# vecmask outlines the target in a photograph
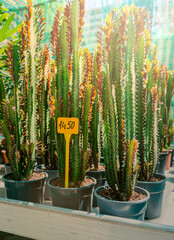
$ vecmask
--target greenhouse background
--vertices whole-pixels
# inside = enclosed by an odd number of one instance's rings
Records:
[[[120,8],[124,5],[133,3],[137,6],[141,7],[145,7],[149,12],[151,16],[151,29],[152,43],[157,44],[158,53],[158,57],[159,63],[162,63],[168,67],[168,70],[174,70],[174,48],[171,46],[174,46],[174,0],[121,0],[117,1],[113,0],[87,0],[85,4],[86,11],[85,18],[85,22],[83,34],[83,46],[88,47],[90,51],[96,46],[97,42],[97,32],[99,25],[103,23],[106,16],[114,6]],[[41,5],[44,12],[45,19],[47,23],[45,27],[46,29],[44,36],[43,42],[50,46],[51,34],[50,34],[52,26],[57,9],[59,5],[66,4],[68,0],[35,0],[35,5]],[[15,12],[16,14],[12,26],[13,27],[19,24],[25,20],[24,12],[26,12],[27,0],[3,0],[2,2],[6,8],[8,8],[10,14]],[[174,99],[173,97],[171,112],[174,119]]]
[[[0,240],[49,240],[66,239],[77,240],[99,239],[112,240],[131,239],[138,240],[140,235],[142,240],[150,239],[157,240],[173,240],[174,228],[174,49],[174,0],[9,0],[0,0],[0,198],[0,211],[2,216],[0,227]]]
[[[174,48],[171,47],[174,46],[174,1],[172,0],[133,0],[122,0],[118,1],[112,0],[87,0],[86,3],[86,12],[85,17],[86,19],[84,29],[84,40],[83,45],[87,46],[91,51],[96,44],[96,33],[99,25],[105,20],[106,14],[110,11],[112,7],[118,7],[120,8],[124,5],[133,3],[137,6],[142,7],[146,7],[151,14],[152,18],[152,42],[157,45],[158,51],[158,56],[159,62],[165,64],[169,70],[174,70]],[[63,3],[66,4],[67,0],[35,0],[36,4],[41,4],[43,9],[47,24],[44,38],[44,42],[48,43],[49,45],[51,36],[50,35],[51,29],[54,19],[55,14],[57,10],[58,5]],[[17,12],[14,20],[14,25],[19,24],[24,18],[24,13],[26,10],[27,0],[2,0],[3,4],[8,8],[10,12]]]

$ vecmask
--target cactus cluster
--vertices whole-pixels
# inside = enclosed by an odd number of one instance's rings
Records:
[[[135,71],[136,65],[136,54],[139,52],[137,47],[141,38],[145,23],[141,17],[145,19],[146,12],[142,9],[137,8],[132,5],[131,7],[125,6],[119,12],[116,8],[108,14],[106,18],[106,24],[101,30],[98,36],[99,42],[102,43],[102,37],[103,39],[103,48],[104,66],[106,70],[103,80],[103,84],[102,95],[104,128],[103,133],[103,142],[104,158],[106,166],[106,175],[108,183],[112,190],[119,193],[120,200],[129,200],[132,195],[136,180],[138,169],[138,160],[136,155],[138,147],[138,142],[136,139],[136,110],[137,106],[136,97],[136,86],[137,88]]]
[[[106,18],[106,24],[102,30],[103,35],[99,33],[98,38],[100,43],[102,37],[104,40],[103,48],[104,62],[106,75],[103,82],[103,115],[105,132],[104,139],[106,170],[108,181],[113,190],[116,182],[119,190],[119,181],[122,187],[130,182],[123,181],[125,172],[126,164],[125,156],[127,149],[121,143],[125,141],[131,141],[135,138],[138,143],[138,148],[134,169],[134,180],[137,176],[141,180],[149,181],[153,176],[157,166],[159,151],[159,144],[164,135],[163,131],[164,123],[168,118],[169,110],[171,103],[171,98],[173,94],[172,79],[165,66],[160,67],[157,58],[157,49],[151,45],[151,41],[148,26],[148,15],[145,9],[136,7],[132,4],[130,7],[124,6],[120,11],[116,9],[112,10]],[[107,167],[107,159],[110,154],[109,163],[110,168],[108,172]],[[134,185],[135,181],[132,181],[132,190]],[[160,120],[160,115],[164,120]],[[124,141],[121,140],[124,135]],[[169,96],[167,101],[166,96]],[[168,106],[166,103],[168,101]]]
[[[7,156],[12,167],[14,180],[28,179],[32,175],[36,157],[40,157],[48,170],[59,168],[62,184],[65,180],[65,135],[57,133],[57,117],[74,117],[80,119],[80,130],[79,135],[72,135],[70,143],[70,186],[73,186],[84,180],[86,168],[97,170],[101,155],[103,154],[106,167],[106,175],[108,183],[113,191],[119,193],[120,200],[130,200],[137,179],[149,181],[153,175],[157,165],[159,149],[166,145],[168,140],[164,137],[170,135],[172,123],[168,120],[173,90],[173,74],[168,72],[165,66],[160,67],[157,58],[157,48],[152,46],[149,31],[149,17],[145,8],[139,8],[132,5],[113,10],[106,16],[105,26],[100,26],[97,35],[98,45],[92,53],[87,48],[81,49],[82,31],[84,23],[85,4],[84,0],[73,0],[68,2],[64,9],[59,6],[54,21],[51,34],[51,50],[47,45],[41,46],[44,30],[45,20],[41,8],[34,8],[31,0],[28,0],[28,13],[20,31],[20,43],[9,42],[6,52],[7,57],[6,61],[13,86],[12,97],[6,97],[3,85],[0,78],[0,104],[3,104],[0,125],[6,140]]]
[[[39,67],[37,63],[37,59],[39,55],[41,40],[43,33],[43,18],[41,10],[39,8],[35,10],[32,6],[32,2],[28,0],[28,15],[26,15],[26,21],[22,24],[22,28],[20,30],[19,28],[20,40],[19,44],[9,42],[6,51],[7,58],[6,63],[12,81],[13,89],[13,97],[3,100],[3,118],[0,123],[1,125],[1,129],[6,140],[7,156],[11,166],[14,179],[19,180],[27,179],[31,177],[33,172],[36,157],[37,139],[36,137],[37,133],[37,124],[36,120],[37,104],[36,100],[37,96],[37,85],[39,81],[38,76]],[[35,22],[39,23],[37,26]]]
[[[53,112],[55,125],[56,127],[56,121],[58,117],[75,117],[80,119],[80,135],[72,135],[70,143],[70,182],[74,183],[78,183],[79,181],[83,181],[85,174],[85,168],[87,160],[88,127],[90,103],[91,103],[91,91],[90,81],[86,81],[83,87],[80,86],[80,59],[82,52],[80,48],[80,44],[82,39],[82,29],[84,22],[83,18],[84,16],[84,0],[74,0],[66,5],[65,9],[59,8],[56,15],[51,34],[52,51],[55,57],[55,70],[53,76],[55,82],[54,85],[54,94],[49,98],[52,98],[52,104],[50,101],[51,111]],[[64,182],[65,176],[65,140],[63,135],[56,134],[56,140],[57,152],[59,163],[59,169],[62,182]]]

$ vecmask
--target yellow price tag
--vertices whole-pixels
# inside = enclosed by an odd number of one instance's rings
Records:
[[[69,144],[71,136],[71,134],[78,134],[79,132],[79,119],[77,118],[71,118],[60,117],[57,121],[57,132],[60,133],[64,134],[66,142],[66,151],[65,168],[65,188],[68,188],[69,184]]]
[[[79,132],[79,119],[77,118],[71,118],[59,117],[57,121],[57,129],[58,133],[69,134],[78,134]]]

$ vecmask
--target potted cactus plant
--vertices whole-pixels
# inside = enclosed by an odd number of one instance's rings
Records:
[[[135,74],[133,70],[135,57],[137,51],[136,47],[140,40],[140,38],[142,31],[138,24],[143,24],[141,17],[145,15],[144,9],[137,8],[132,5],[130,7],[126,6],[122,8],[118,14],[116,9],[111,11],[106,18],[106,24],[103,28],[103,30],[99,35],[101,46],[104,45],[103,49],[106,70],[106,74],[103,80],[102,94],[103,108],[103,118],[104,128],[103,145],[104,157],[106,168],[106,178],[109,186],[103,186],[95,190],[95,194],[100,211],[100,213],[136,219],[143,220],[145,211],[149,197],[149,193],[144,189],[135,187],[136,180],[138,172],[139,164],[137,157],[138,142],[135,138],[135,134],[136,118],[135,120],[136,104],[135,93],[134,89],[136,85],[135,78]],[[103,43],[103,36],[104,38],[104,44]]]
[[[161,84],[159,88],[160,94],[161,109],[160,114],[161,119],[160,122],[160,127],[159,131],[160,135],[160,151],[162,152],[161,156],[162,155],[166,154],[166,165],[164,161],[163,162],[163,168],[160,166],[163,171],[163,174],[165,174],[165,170],[169,170],[170,166],[172,149],[170,149],[170,145],[168,145],[168,141],[171,129],[172,128],[170,128],[172,124],[170,121],[169,116],[171,104],[171,102],[173,94],[173,86],[174,86],[172,73],[171,72],[167,72],[167,68],[166,68],[163,66],[162,65],[161,71],[162,77],[163,75],[163,70],[166,74],[163,76],[166,76],[161,79]],[[159,163],[162,165],[162,162]]]
[[[64,207],[74,209],[79,209],[91,211],[92,205],[92,198],[95,182],[95,180],[89,177],[85,177],[86,164],[87,162],[88,127],[92,88],[89,82],[85,84],[84,88],[80,88],[80,63],[79,65],[81,54],[80,45],[82,38],[82,28],[84,23],[83,19],[84,13],[84,0],[73,0],[72,2],[67,4],[63,12],[61,8],[58,9],[53,26],[52,36],[51,40],[53,52],[55,59],[56,70],[55,74],[55,91],[52,92],[56,95],[51,95],[51,90],[49,90],[50,94],[49,106],[50,106],[51,113],[54,119],[56,147],[58,156],[60,177],[52,179],[48,182],[50,189],[54,206]],[[57,134],[57,117],[71,117],[78,118],[80,122],[79,135],[72,135],[70,142],[70,155],[69,178],[69,187],[65,189],[65,137],[61,134]]]
[[[89,123],[89,127],[88,150],[87,168],[86,172],[87,176],[90,176],[96,179],[97,183],[96,182],[95,188],[96,188],[105,184],[106,177],[105,176],[105,165],[101,163],[102,145],[101,138],[102,140],[102,128],[101,130],[102,122],[102,100],[101,102],[102,93],[101,95],[102,89],[101,90],[103,72],[102,65],[102,52],[99,44],[94,54],[90,52],[86,47],[84,50],[84,62],[83,60],[84,68],[84,73],[82,77],[82,87],[89,82],[94,86],[94,93],[92,99],[91,109]],[[93,202],[93,207],[97,207],[97,201],[94,195]]]
[[[53,70],[54,72],[54,63],[50,62],[51,58],[49,49],[46,44],[40,54],[40,58],[38,59],[38,63],[40,67],[39,76],[40,74],[40,81],[37,87],[37,100],[38,104],[37,111],[37,121],[38,125],[37,132],[37,137],[38,141],[37,146],[37,161],[38,165],[36,167],[36,171],[38,172],[45,171],[48,175],[47,181],[52,178],[58,176],[58,161],[57,156],[55,153],[56,149],[55,138],[55,130],[54,119],[50,113],[48,104],[50,91],[54,94],[54,86],[55,82],[54,75]],[[49,188],[46,183],[45,192],[45,200],[51,200],[51,196]]]
[[[37,141],[36,136],[36,130],[37,126],[36,121],[36,112],[37,106],[36,101],[37,73],[38,70],[36,62],[37,55],[40,48],[40,41],[43,34],[42,21],[43,23],[43,17],[39,8],[35,11],[30,0],[28,3],[28,15],[26,15],[26,22],[22,24],[22,28],[20,32],[21,39],[20,44],[9,42],[6,52],[7,56],[6,66],[7,64],[13,87],[13,97],[3,101],[3,118],[0,123],[1,129],[6,140],[7,156],[12,170],[12,174],[8,174],[3,177],[5,184],[8,199],[9,198],[13,198],[18,200],[29,201],[39,203],[43,203],[44,191],[47,175],[46,173],[33,173],[36,157],[36,145]],[[38,22],[40,27],[36,29],[35,22]]]
[[[165,187],[166,177],[162,175],[155,173],[157,168],[159,153],[159,127],[160,123],[159,118],[159,97],[158,85],[160,80],[158,63],[157,58],[157,51],[156,45],[152,53],[152,61],[150,62],[146,60],[145,71],[141,74],[139,74],[138,82],[141,87],[144,98],[139,107],[138,118],[142,121],[139,121],[137,134],[137,138],[140,144],[138,158],[139,158],[140,166],[139,175],[137,185],[144,188],[150,192],[150,198],[145,215],[145,218],[152,219],[160,216],[162,207],[163,192]],[[163,72],[162,79],[166,77],[165,72]],[[139,63],[139,69],[141,70],[140,65]],[[141,99],[141,97],[138,98]]]

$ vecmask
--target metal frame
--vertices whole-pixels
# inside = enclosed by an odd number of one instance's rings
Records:
[[[0,231],[2,231],[39,240],[53,240],[61,239],[82,240],[91,239],[126,240],[131,239],[138,240],[136,239],[147,240],[147,239],[154,240],[173,240],[174,236],[174,227],[133,220],[97,214],[98,213],[90,213],[44,205],[37,204],[1,198],[0,199],[0,214],[1,218],[0,227]]]

